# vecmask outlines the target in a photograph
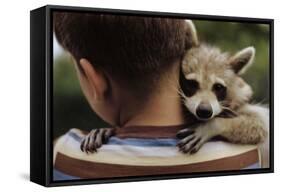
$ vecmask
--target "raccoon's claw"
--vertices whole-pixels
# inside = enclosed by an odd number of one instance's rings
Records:
[[[190,128],[180,130],[176,135],[176,136],[178,139],[182,139],[188,136],[189,135],[194,134],[194,133],[196,129],[199,125],[196,124],[189,127]]]
[[[184,153],[188,153],[192,154],[197,152],[202,146],[203,144],[209,140],[209,138],[208,134],[204,131],[206,129],[200,129],[199,127],[195,129],[184,129],[180,131],[177,135],[178,138],[182,138],[178,144],[176,145],[178,146],[180,151]]]
[[[192,134],[194,134],[195,131],[192,129],[182,129],[184,130],[179,131],[176,136],[177,138],[182,139]]]
[[[108,139],[113,135],[115,130],[112,128],[101,128],[99,129],[94,129],[87,135],[85,137],[82,141],[80,147],[81,151],[88,153],[94,153],[98,151],[96,150],[102,146],[102,144],[107,143]]]

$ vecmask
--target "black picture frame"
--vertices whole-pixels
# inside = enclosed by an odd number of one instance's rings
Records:
[[[107,9],[95,8],[46,5],[46,6],[30,11],[30,43],[31,47],[30,52],[31,84],[30,101],[31,105],[30,124],[31,122],[30,133],[30,180],[41,185],[48,186],[77,185],[86,184],[107,183],[135,181],[154,180],[167,179],[188,178],[216,176],[237,175],[247,174],[270,173],[274,172],[274,127],[273,123],[274,119],[274,79],[273,75],[274,67],[274,19],[249,18],[225,16],[203,15],[180,13],[154,12],[130,10]],[[126,15],[133,15],[165,17],[181,18],[185,18],[201,20],[226,21],[253,23],[261,23],[270,25],[270,70],[269,70],[270,84],[270,168],[263,168],[247,170],[205,172],[156,176],[134,177],[113,179],[90,179],[62,181],[52,181],[53,148],[52,137],[52,113],[53,103],[52,99],[53,93],[52,89],[53,85],[52,83],[53,49],[53,36],[52,15],[53,11],[89,12],[110,13]]]

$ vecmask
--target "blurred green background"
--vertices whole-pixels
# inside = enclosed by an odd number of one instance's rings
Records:
[[[270,36],[269,25],[246,23],[239,23],[196,20],[194,22],[196,26],[198,35],[201,42],[212,44],[219,47],[222,51],[227,51],[234,54],[237,51],[248,46],[254,46],[256,49],[256,58],[254,63],[252,66],[243,76],[248,83],[252,86],[254,93],[253,102],[258,103],[268,104],[269,100],[269,39]],[[67,54],[54,42],[54,46],[53,89],[54,89],[53,94],[54,108],[53,115],[53,139],[68,131],[71,128],[79,128],[85,130],[90,130],[94,128],[104,127],[108,126],[105,122],[100,119],[91,109],[81,91],[73,63],[69,55]]]

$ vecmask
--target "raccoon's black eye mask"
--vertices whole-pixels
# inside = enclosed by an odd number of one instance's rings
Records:
[[[185,84],[182,88],[183,91],[186,96],[189,97],[193,96],[197,91],[199,88],[199,83],[195,80],[185,80],[185,81],[184,85]]]
[[[185,78],[182,72],[180,74],[180,86],[182,90],[185,95],[185,96],[190,97],[194,95],[200,87],[199,88],[199,83],[195,80],[189,80]]]
[[[212,90],[215,94],[216,95],[218,100],[221,101],[225,99],[227,91],[227,88],[223,85],[219,83],[215,83],[212,88]]]

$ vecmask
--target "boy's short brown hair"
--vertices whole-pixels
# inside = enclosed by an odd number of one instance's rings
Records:
[[[66,50],[70,52],[78,63],[81,58],[86,58],[98,69],[102,70],[110,75],[117,80],[121,80],[124,84],[142,88],[146,88],[152,85],[162,76],[163,72],[168,71],[172,64],[181,59],[186,50],[191,46],[187,40],[185,20],[181,19],[163,18],[136,16],[129,16],[108,14],[92,13],[60,12],[54,13],[54,30],[58,41]]]

